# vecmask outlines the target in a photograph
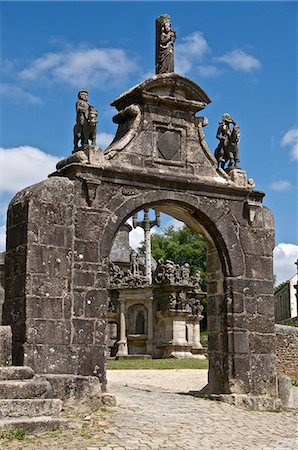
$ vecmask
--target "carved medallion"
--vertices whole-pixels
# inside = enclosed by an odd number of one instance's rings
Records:
[[[180,152],[181,142],[181,138],[180,133],[175,131],[171,131],[167,130],[159,135],[157,142],[158,153],[158,157],[167,160],[171,160],[180,161],[181,157]]]

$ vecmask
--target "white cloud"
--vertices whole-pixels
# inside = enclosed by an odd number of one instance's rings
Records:
[[[61,158],[46,153],[36,148],[27,145],[14,148],[0,148],[0,191],[14,193],[28,186],[47,178],[48,174],[54,171],[56,164]]]
[[[255,57],[246,53],[240,49],[236,49],[226,53],[222,56],[217,58],[217,60],[224,63],[228,65],[235,70],[247,72],[251,72],[261,67],[261,62]]]
[[[298,257],[298,245],[287,243],[279,243],[275,248],[273,253],[274,263],[274,273],[276,276],[276,284],[280,284],[280,283],[289,279],[296,273],[296,268],[295,264],[294,264]]]
[[[4,225],[0,227],[0,252],[5,251],[6,239],[6,225]]]
[[[219,69],[216,66],[212,65],[200,65],[198,68],[198,74],[202,77],[214,77],[220,74],[221,73]]]
[[[96,137],[98,146],[105,150],[112,141],[114,139],[114,135],[110,133],[101,132],[99,133],[98,133]]]
[[[275,191],[280,192],[288,190],[292,187],[291,186],[290,182],[289,182],[285,180],[278,180],[280,181],[276,181],[270,184],[269,188]]]
[[[129,242],[131,247],[136,250],[140,245],[141,242],[144,241],[144,231],[141,227],[137,227],[132,230],[129,235]]]
[[[32,94],[26,91],[20,87],[18,86],[7,83],[0,83],[0,95],[16,101],[26,101],[33,104],[38,104],[42,103],[42,101],[39,97]]]
[[[293,127],[284,134],[281,141],[282,145],[286,147],[290,147],[290,155],[292,160],[298,160],[298,128]]]
[[[168,222],[164,223],[163,230],[171,226],[175,227],[174,228],[174,229],[178,230],[184,226],[185,225],[184,222],[178,220],[172,217],[171,218]]]
[[[185,74],[191,70],[196,63],[202,59],[204,55],[210,51],[208,44],[202,32],[196,31],[182,38],[180,43],[175,46],[175,71],[178,73]]]
[[[103,88],[108,84],[112,84],[135,72],[137,68],[136,62],[128,57],[126,53],[122,49],[110,48],[79,48],[57,53],[48,53],[41,57],[36,59],[26,68],[19,73],[20,78],[27,80],[37,80],[41,78],[54,82],[67,83],[72,86],[97,86]]]

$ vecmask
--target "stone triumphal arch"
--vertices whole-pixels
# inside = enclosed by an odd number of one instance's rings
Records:
[[[17,193],[9,206],[8,221],[6,296],[4,307],[4,321],[12,326],[14,363],[30,365],[37,373],[97,375],[105,387],[105,330],[106,322],[109,255],[117,230],[133,213],[146,207],[170,214],[204,235],[207,241],[209,360],[209,393],[222,394],[222,398],[247,403],[254,407],[275,408],[277,399],[272,258],[274,243],[274,226],[272,214],[262,203],[263,193],[254,189],[253,183],[235,163],[227,169],[221,167],[208,148],[203,129],[208,122],[206,118],[197,114],[210,103],[210,98],[196,83],[171,71],[161,70],[154,76],[122,94],[112,104],[118,111],[113,120],[118,124],[117,136],[104,153],[93,143],[77,147],[69,157],[58,163],[57,170],[46,180]]]

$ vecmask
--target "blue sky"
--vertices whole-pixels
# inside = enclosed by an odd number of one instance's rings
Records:
[[[276,223],[275,271],[281,281],[295,273],[294,262],[298,255],[297,222],[297,162],[298,158],[297,69],[297,2],[210,2],[191,1],[149,2],[80,1],[76,2],[1,2],[1,103],[0,134],[1,189],[0,220],[2,249],[4,248],[5,212],[9,201],[17,190],[41,180],[54,170],[56,161],[72,152],[72,129],[75,119],[75,105],[78,88],[88,88],[90,101],[99,111],[98,141],[104,149],[116,131],[111,118],[115,112],[109,105],[119,94],[153,74],[155,53],[155,18],[165,12],[170,13],[172,25],[176,30],[175,59],[176,71],[191,78],[203,88],[213,101],[203,112],[210,124],[204,129],[209,147],[213,153],[217,144],[215,136],[218,122],[224,112],[228,112],[238,123],[241,129],[240,154],[241,166],[256,183],[256,189],[266,191],[264,203],[273,210]]]

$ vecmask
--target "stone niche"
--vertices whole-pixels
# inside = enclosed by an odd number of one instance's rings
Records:
[[[208,120],[196,115],[211,101],[206,93],[191,80],[173,73],[154,76],[124,93],[113,102],[118,111],[113,120],[119,125],[114,141],[104,153],[94,147],[82,149],[59,163],[50,178],[17,194],[10,204],[8,214],[8,235],[6,261],[6,297],[3,314],[4,323],[13,326],[13,363],[30,365],[37,373],[97,375],[105,385],[105,338],[109,258],[114,238],[118,230],[133,213],[146,207],[170,214],[205,236],[208,247],[207,266],[208,276],[209,392],[239,396],[257,408],[274,408],[278,407],[276,376],[272,254],[274,246],[274,225],[271,213],[262,203],[263,193],[254,189],[243,171],[235,173],[217,169],[217,163],[205,141],[203,130]]]

